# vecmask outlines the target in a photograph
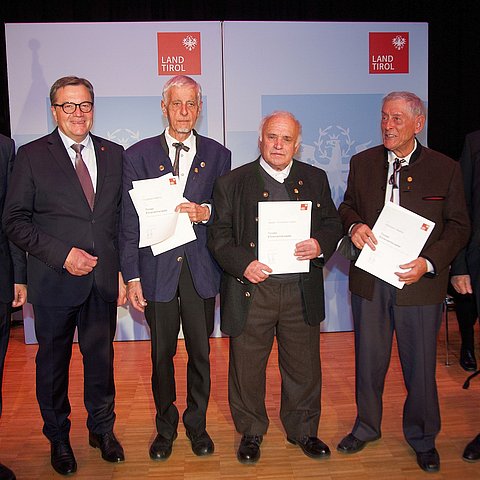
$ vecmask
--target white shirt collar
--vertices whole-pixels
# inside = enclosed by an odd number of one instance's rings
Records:
[[[278,171],[273,168],[265,161],[263,157],[260,157],[260,164],[267,174],[268,174],[277,181],[284,184],[284,181],[288,176],[291,170],[293,163],[293,158],[284,170]]]
[[[397,158],[399,158],[400,161],[401,159],[402,166],[409,165],[410,159],[413,153],[416,151],[417,147],[417,141],[415,137],[414,140],[414,147],[412,151],[405,157],[401,158],[401,157],[397,157],[393,151],[389,150],[388,153],[388,161],[391,165],[395,160]]]
[[[174,150],[173,143],[178,143],[179,141],[173,137],[169,134],[169,127],[165,129],[165,137],[167,144],[169,148]],[[186,147],[192,148],[193,145],[195,141],[195,137],[193,133],[193,131],[191,131],[189,136],[182,142]]]
[[[73,157],[75,157],[75,153],[71,147],[73,145],[77,143],[79,143],[85,147],[86,148],[91,148],[92,144],[92,142],[91,138],[89,134],[85,137],[85,139],[80,142],[76,142],[66,135],[59,129],[58,128],[58,132],[63,143],[66,149],[70,156],[72,156],[72,151],[73,153]]]

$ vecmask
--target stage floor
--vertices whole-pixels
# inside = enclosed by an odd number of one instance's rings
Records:
[[[353,333],[322,333],[321,348],[323,377],[322,410],[319,437],[331,447],[332,455],[328,460],[316,461],[305,457],[299,448],[287,443],[279,419],[280,388],[276,348],[271,354],[268,370],[267,405],[270,418],[270,428],[262,444],[260,461],[254,466],[240,465],[236,459],[236,450],[240,437],[235,431],[230,415],[227,394],[228,338],[211,338],[212,392],[208,413],[208,430],[215,442],[215,452],[211,457],[199,458],[192,453],[182,425],[171,457],[165,462],[154,462],[149,459],[148,448],[155,435],[153,403],[150,384],[150,345],[148,341],[115,343],[116,412],[117,416],[115,432],[125,448],[126,462],[113,465],[102,460],[98,451],[88,446],[88,433],[85,425],[86,415],[83,403],[83,379],[81,354],[75,344],[71,367],[70,390],[72,428],[71,441],[79,468],[73,479],[137,479],[190,480],[243,479],[247,480],[362,479],[407,479],[424,478],[426,474],[418,468],[414,454],[404,440],[402,432],[402,411],[405,392],[397,353],[394,349],[385,389],[382,439],[372,444],[356,455],[346,456],[336,452],[336,445],[343,436],[349,432],[355,418]],[[23,326],[15,326],[12,331],[4,378],[3,397],[3,415],[0,422],[0,461],[14,470],[19,480],[62,478],[51,469],[49,444],[41,432],[42,424],[35,396],[35,363],[36,345],[24,345]],[[453,313],[450,317],[450,366],[445,366],[444,326],[439,336],[437,375],[442,415],[442,430],[437,440],[437,448],[441,457],[441,471],[433,478],[444,479],[480,479],[480,464],[465,463],[461,458],[464,447],[480,430],[480,378],[474,379],[469,390],[463,390],[462,385],[467,375],[458,364],[460,338]],[[179,340],[176,359],[177,405],[182,413],[185,405],[185,378],[186,355],[183,340]]]

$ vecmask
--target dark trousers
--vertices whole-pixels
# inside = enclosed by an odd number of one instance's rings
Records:
[[[471,294],[462,295],[455,291],[455,289],[449,283],[449,289],[448,291],[454,299],[456,316],[458,323],[461,336],[461,345],[462,349],[467,349],[473,352],[474,350],[474,326],[478,316],[475,296]]]
[[[279,367],[282,380],[280,417],[288,437],[298,439],[306,435],[316,437],[320,418],[320,408],[321,376],[319,343],[320,335],[320,326],[308,326],[304,320],[302,295],[298,280],[287,283],[270,278],[256,287],[245,327],[240,335],[230,339],[229,388],[229,400],[231,412],[237,431],[242,434],[255,435],[264,435],[267,431],[269,422],[265,405],[266,377],[266,368],[275,334],[277,338]]]
[[[441,322],[442,305],[410,306],[395,306],[396,288],[380,280],[376,280],[373,301],[368,300],[352,294],[352,308],[355,332],[356,390],[357,418],[352,432],[356,438],[367,441],[381,437],[382,401],[385,378],[389,366],[394,330],[396,335],[399,354],[407,395],[403,411],[403,429],[406,440],[413,449],[418,452],[428,451],[435,446],[435,439],[440,429],[440,414],[435,374],[437,337]]]
[[[71,409],[68,396],[69,370],[75,327],[78,327],[78,344],[83,357],[84,373],[84,402],[88,413],[87,428],[94,433],[104,433],[112,430],[115,418],[114,407],[115,388],[114,384],[113,365],[114,353],[112,344],[116,327],[116,302],[110,303],[105,302],[94,287],[85,302],[79,306],[63,307],[55,307],[34,305],[35,321],[35,330],[38,342],[38,350],[36,358],[36,394],[44,422],[43,433],[51,441],[68,439],[70,428],[69,416]]]
[[[171,438],[177,430],[179,418],[178,410],[174,403],[176,399],[175,374],[173,360],[176,353],[178,336],[181,322],[188,356],[187,375],[187,407],[182,417],[185,429],[194,434],[201,433],[206,427],[206,415],[210,391],[210,365],[209,356],[210,350],[209,337],[213,331],[214,321],[215,298],[202,299],[195,289],[187,261],[184,260],[179,280],[177,294],[171,302],[155,302],[147,299],[148,304],[145,310],[145,316],[151,332],[152,384],[152,388],[156,409],[156,424],[157,432],[167,438]]]
[[[11,318],[11,313],[12,309],[10,304],[0,303],[0,417],[2,412],[2,390],[3,378],[4,364],[7,351],[8,343],[10,334]]]

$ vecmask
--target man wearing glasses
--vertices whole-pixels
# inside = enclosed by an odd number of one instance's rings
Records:
[[[122,304],[126,295],[120,274],[117,244],[117,229],[121,200],[122,147],[90,134],[93,123],[94,91],[89,80],[65,76],[54,83],[50,91],[51,111],[58,127],[52,133],[19,148],[5,205],[3,219],[4,227],[9,239],[28,253],[29,300],[33,305],[35,316],[35,329],[39,347],[36,359],[36,393],[44,423],[43,432],[51,443],[51,464],[58,473],[65,475],[75,472],[77,465],[69,440],[71,410],[68,395],[68,378],[74,332],[78,327],[78,339],[84,366],[84,400],[88,415],[89,442],[92,447],[100,448],[102,456],[108,462],[124,461],[123,449],[113,433],[115,417],[114,409],[113,340],[115,334],[117,301]]]

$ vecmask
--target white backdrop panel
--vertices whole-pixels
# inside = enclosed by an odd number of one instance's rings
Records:
[[[50,113],[49,90],[55,80],[68,74],[88,78],[95,88],[95,116],[94,133],[117,142],[126,147],[141,139],[159,134],[166,126],[160,107],[161,95],[164,84],[171,76],[158,76],[157,32],[200,32],[202,73],[198,75],[191,75],[202,84],[204,105],[201,117],[197,125],[199,132],[224,143],[223,128],[222,59],[221,24],[217,22],[174,22],[170,23],[122,23],[6,24],[6,33],[10,108],[12,134],[18,146],[51,132],[54,126]],[[149,339],[149,331],[143,316],[128,307],[119,307],[116,340]],[[33,309],[29,306],[24,310],[25,324],[25,338],[27,343],[35,343]],[[214,335],[220,335],[218,309]]]
[[[127,147],[140,139],[158,134],[166,127],[160,111],[161,90],[168,76],[158,76],[157,32],[201,32],[202,74],[194,77],[203,85],[204,109],[197,129],[223,143],[233,151],[233,167],[252,161],[257,155],[258,125],[262,116],[274,110],[283,109],[292,111],[303,125],[303,138],[300,159],[327,170],[336,205],[342,200],[351,155],[380,142],[379,125],[381,100],[385,93],[394,90],[411,90],[427,102],[428,24],[396,23],[332,23],[251,22],[134,23],[6,24],[8,72],[12,134],[18,146],[48,133],[53,127],[49,109],[48,95],[51,84],[59,77],[72,74],[88,78],[95,86],[96,106],[94,133],[113,140]],[[369,32],[409,32],[409,74],[369,74]],[[335,254],[325,269],[327,318],[322,327],[324,331],[348,330],[352,328],[347,283],[348,263]],[[148,330],[143,317],[121,306],[118,317],[117,340],[148,339]],[[25,310],[26,342],[35,342],[32,310],[29,306]],[[216,335],[220,335],[217,309]],[[419,139],[425,143],[426,133]]]
[[[224,26],[226,130],[227,147],[233,151],[234,167],[254,160],[258,155],[258,125],[263,116],[275,110],[289,110],[297,117],[303,126],[302,144],[300,159],[323,169],[327,172],[336,206],[343,200],[351,155],[380,143],[380,116],[381,100],[386,93],[396,90],[411,90],[427,102],[428,32],[427,24],[386,23],[354,23],[226,22]],[[326,320],[322,325],[322,331],[351,330],[352,325],[348,287],[348,262],[336,254],[329,261],[325,270]],[[409,41],[409,74],[369,74],[369,32],[407,32]],[[419,139],[425,144],[426,132]]]

